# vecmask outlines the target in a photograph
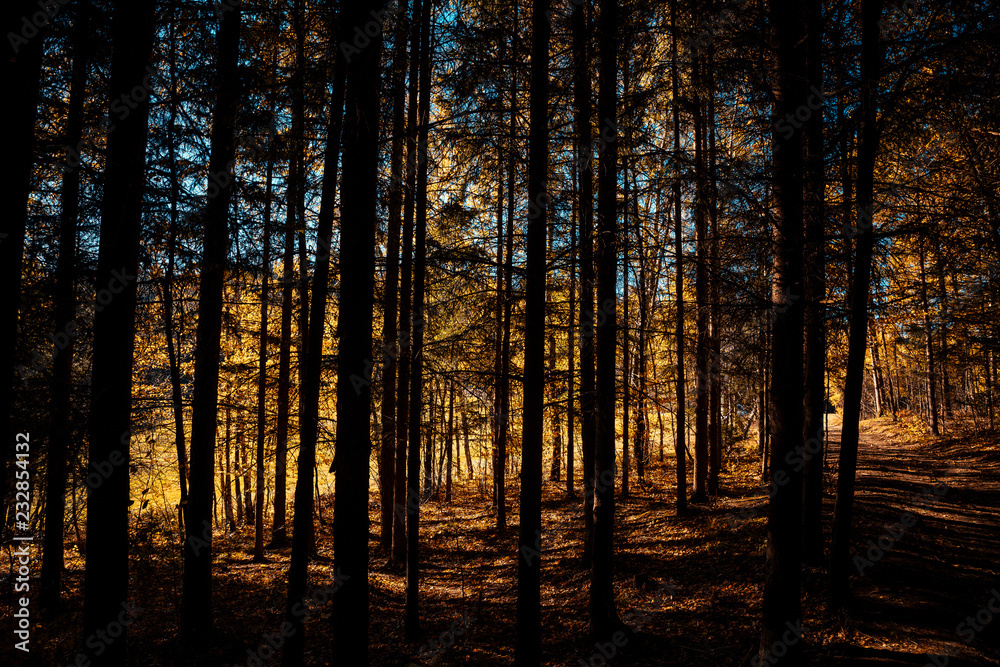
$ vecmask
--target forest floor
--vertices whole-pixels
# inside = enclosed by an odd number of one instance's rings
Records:
[[[928,438],[908,422],[879,419],[862,424],[854,542],[856,553],[871,560],[852,581],[855,599],[847,614],[833,616],[826,607],[826,566],[806,567],[803,574],[804,635],[812,665],[1000,665],[1000,625],[987,608],[1000,586],[1000,446],[985,437]],[[543,665],[749,665],[756,652],[765,540],[766,491],[760,480],[759,461],[750,445],[730,451],[721,480],[722,493],[679,518],[673,509],[673,459],[653,463],[643,486],[634,482],[630,498],[618,497],[616,561],[618,611],[635,632],[610,661],[588,635],[588,571],[582,560],[583,519],[580,496],[567,498],[564,481],[544,485],[542,563]],[[517,483],[510,476],[508,529],[498,534],[494,514],[473,480],[456,479],[453,504],[433,498],[421,508],[421,641],[405,641],[402,628],[405,573],[377,550],[377,523],[372,522],[371,629],[372,665],[512,665],[516,598]],[[130,630],[129,665],[247,665],[250,654],[269,655],[265,640],[280,628],[285,601],[288,549],[270,551],[268,564],[251,563],[252,528],[216,539],[215,589],[217,640],[215,649],[193,655],[178,637],[182,559],[156,525],[137,530],[131,563],[131,592],[140,611]],[[82,559],[71,550],[67,575],[67,610],[57,618],[35,620],[31,657],[18,653],[16,664],[74,665],[81,621]],[[337,665],[336,629],[329,622],[329,603],[311,603],[317,613],[307,627],[308,664]],[[328,521],[318,531],[318,556],[309,567],[312,591],[333,584],[332,530]],[[839,425],[833,418],[826,484],[834,486]],[[906,511],[917,521],[889,546],[887,526],[900,521]],[[881,538],[886,550],[867,554],[867,541]],[[977,626],[958,625],[979,612]],[[832,512],[833,496],[825,498],[827,519]],[[377,498],[372,495],[371,514],[377,519]],[[12,653],[6,641],[0,661]]]

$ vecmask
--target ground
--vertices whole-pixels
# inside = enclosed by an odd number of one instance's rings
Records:
[[[1000,608],[1000,449],[990,437],[925,437],[910,419],[865,421],[862,428],[854,542],[858,575],[853,578],[854,602],[845,615],[832,615],[826,607],[826,565],[804,568],[804,635],[812,665],[1000,665],[1000,626],[989,607]],[[722,479],[723,494],[680,518],[673,509],[672,459],[653,463],[644,486],[633,480],[632,496],[618,501],[616,578],[619,612],[635,632],[621,646],[601,645],[588,637],[588,572],[582,561],[582,511],[580,497],[567,498],[564,482],[544,484],[543,599],[544,665],[750,665],[755,655],[764,554],[766,495],[752,447],[731,450]],[[371,533],[371,665],[510,665],[515,637],[517,478],[511,475],[509,528],[500,535],[494,529],[495,518],[474,481],[457,479],[453,504],[434,499],[422,506],[421,640],[405,641],[402,628],[405,573],[377,549],[376,520]],[[268,564],[251,563],[251,528],[218,539],[215,586],[217,649],[192,656],[177,635],[182,560],[157,529],[137,531],[131,567],[132,593],[140,611],[130,630],[130,665],[247,665],[252,654],[270,655],[266,642],[281,626],[289,549],[270,551]],[[81,621],[82,561],[78,555],[69,561],[67,611],[53,619],[36,619],[31,657],[17,654],[18,664],[71,665]],[[321,598],[311,603],[317,613],[307,627],[308,660],[314,665],[336,664],[336,634]],[[331,502],[317,540],[319,554],[310,569],[311,591],[333,584]],[[826,486],[834,487],[839,426],[833,418]],[[825,498],[828,520],[834,499]],[[12,655],[8,640],[0,658]],[[369,505],[377,519],[377,497]]]

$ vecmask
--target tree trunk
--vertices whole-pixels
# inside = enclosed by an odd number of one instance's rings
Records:
[[[229,11],[222,14],[218,31],[217,97],[213,114],[207,202],[204,214],[205,228],[200,285],[200,300],[196,340],[191,441],[190,500],[186,532],[182,605],[184,634],[190,639],[200,640],[211,635],[213,627],[212,598],[212,544],[210,527],[212,487],[217,414],[220,344],[224,284],[229,246],[229,212],[233,175],[228,169],[235,156],[234,137],[240,80],[237,74],[240,39],[241,3],[237,0]]]
[[[4,287],[0,292],[0,319],[4,340],[10,347],[9,352],[17,347],[24,245],[29,196],[32,189],[32,174],[35,157],[35,124],[39,95],[44,36],[42,32],[16,49],[4,50],[0,65],[5,89],[10,98],[6,114],[8,140],[5,153],[5,161],[11,170],[0,186],[0,201],[3,206],[0,225],[3,241],[0,245],[0,282]],[[0,356],[0,431],[4,443],[15,443],[15,431],[12,427],[11,414],[17,380],[15,373],[16,354],[6,353]],[[32,16],[38,9],[37,0],[13,0],[5,4],[3,35],[21,33],[23,18]],[[11,489],[13,456],[4,456],[0,466],[4,489]],[[6,522],[8,515],[7,492],[0,495],[0,515]]]
[[[923,314],[923,321],[925,336],[925,349],[927,365],[927,402],[928,426],[930,433],[936,436],[939,435],[939,416],[937,382],[933,336],[929,308],[925,267],[925,259],[924,240],[919,241],[920,292]]]
[[[235,532],[236,528],[236,521],[234,514],[232,491],[231,456],[231,433],[232,429],[231,408],[227,406],[226,411],[226,426],[224,456],[224,460],[220,461],[221,465],[220,469],[226,522],[226,530],[230,532]]]
[[[515,664],[521,666],[541,664],[541,502],[544,426],[546,261],[546,232],[549,198],[547,190],[548,148],[548,78],[550,22],[547,15],[550,0],[533,0],[530,67],[529,143],[527,184],[529,205],[527,218],[526,249],[524,380],[518,545],[518,585],[517,590]]]
[[[718,220],[719,216],[716,178],[716,135],[714,73],[714,50],[709,48],[705,68],[707,103],[707,163],[706,184],[708,200],[709,233],[708,248],[708,279],[709,317],[708,354],[709,358],[708,377],[709,405],[708,439],[709,453],[708,493],[718,496],[722,463],[722,384],[721,333],[719,238]]]
[[[421,8],[419,61],[419,122],[416,148],[419,164],[416,174],[415,209],[415,259],[413,268],[414,284],[412,308],[413,336],[409,401],[410,415],[408,436],[407,517],[406,592],[404,627],[405,636],[412,641],[420,634],[419,609],[419,465],[423,385],[423,347],[425,326],[424,311],[426,268],[427,180],[427,161],[431,67],[430,33],[431,29],[431,4],[428,0]]]
[[[595,383],[595,361],[594,326],[596,321],[594,306],[593,207],[593,161],[590,62],[590,16],[585,12],[590,3],[575,3],[572,14],[574,84],[574,128],[577,142],[576,156],[579,179],[578,203],[580,223],[580,281],[581,285],[580,304],[580,400],[582,461],[584,496],[584,563],[591,564],[593,547],[596,436],[597,430]]]
[[[874,243],[873,220],[873,189],[874,169],[879,140],[879,129],[877,123],[877,94],[882,56],[878,43],[882,0],[863,0],[861,8],[862,39],[861,56],[860,107],[857,190],[858,222],[855,231],[859,236],[856,246],[856,259],[851,291],[851,310],[848,337],[849,343],[844,396],[844,407],[837,491],[833,529],[833,543],[830,572],[830,598],[833,609],[841,609],[849,597],[850,543],[858,449],[859,426],[868,319],[868,307]]]
[[[404,185],[405,189],[399,301],[400,359],[398,366],[394,506],[393,562],[400,563],[406,559],[407,539],[406,518],[408,514],[407,459],[408,430],[411,418],[419,419],[420,405],[411,409],[409,402],[412,338],[417,322],[411,322],[411,292],[414,214],[417,170],[426,165],[426,155],[422,154],[418,157],[417,101],[420,57],[421,0],[414,0],[410,24],[409,40],[410,44],[406,133],[406,169]]]
[[[687,509],[686,433],[686,395],[684,358],[685,354],[684,333],[683,256],[683,228],[680,171],[675,168],[673,187],[674,218],[675,296],[676,321],[675,326],[676,363],[675,367],[676,405],[676,425],[674,429],[674,447],[676,471],[676,513],[683,514]],[[671,40],[672,98],[671,102],[674,140],[674,164],[679,166],[681,157],[680,141],[678,57],[676,39]],[[671,0],[671,32],[676,35],[677,0]]]
[[[466,411],[465,413],[464,409],[461,415],[463,432],[464,446],[467,464],[467,473],[470,480],[474,478],[474,469],[472,461],[469,438],[469,428]]]
[[[236,438],[236,445],[232,460],[234,470],[233,477],[235,488],[236,526],[243,524],[243,511],[241,478],[243,474],[242,452],[243,442],[243,428],[241,415],[237,411]],[[228,418],[228,407],[227,409],[227,420]]]
[[[549,477],[550,481],[560,481],[561,475],[562,442],[561,427],[561,418],[558,408],[552,407],[552,435],[553,447]],[[550,331],[549,338],[549,355],[548,369],[550,378],[554,378],[556,374],[555,333]],[[550,390],[550,397],[558,398],[558,390]],[[550,233],[549,255],[551,255],[551,235]]]
[[[502,531],[506,529],[506,472],[507,450],[510,416],[510,369],[511,355],[510,344],[513,300],[512,281],[513,268],[514,196],[514,181],[515,177],[517,102],[517,78],[510,76],[510,104],[508,130],[507,171],[507,223],[505,239],[506,244],[504,270],[504,306],[501,347],[501,379],[497,461],[494,470],[496,482],[497,530]],[[517,60],[517,3],[514,8],[514,31],[505,47],[512,63]]]
[[[942,255],[937,263],[937,278],[940,307],[940,352],[941,393],[943,412],[943,416],[946,420],[950,420],[952,416],[951,387],[948,369],[948,358],[949,354],[948,335],[950,324],[948,297],[945,276],[945,259]]]
[[[392,139],[390,151],[390,178],[388,210],[385,285],[383,295],[382,357],[381,446],[379,461],[379,483],[381,503],[380,548],[389,552],[393,545],[395,478],[395,460],[397,444],[396,394],[398,347],[397,330],[401,220],[403,193],[403,153],[405,137],[405,106],[406,26],[407,0],[399,2],[399,19],[395,27],[396,33],[393,53],[392,112]]]
[[[340,322],[351,324],[340,329],[337,393],[337,444],[338,460],[335,495],[334,546],[338,571],[345,581],[338,590],[333,622],[341,631],[340,647],[359,664],[367,664],[369,615],[368,584],[368,490],[370,447],[370,429],[372,322],[374,290],[377,183],[377,151],[379,132],[379,99],[378,90],[381,37],[374,37],[371,44],[347,64],[347,112],[344,130],[344,176],[341,219],[352,223],[341,226],[340,289]],[[330,214],[320,216],[320,233],[326,244],[321,263],[317,264],[314,302],[324,301],[331,234],[334,178],[329,191]],[[377,0],[344,5],[344,25],[362,25],[370,13],[381,11],[382,3]],[[322,316],[326,303],[314,305],[311,340],[317,352],[322,344]],[[311,395],[318,397],[318,371],[311,378]],[[328,165],[336,166],[338,152],[328,149]],[[310,420],[317,419],[317,406],[310,405]],[[339,109],[340,97],[335,93],[335,109]]]
[[[702,54],[697,52],[693,55],[692,72],[695,151],[694,159],[695,185],[694,215],[696,243],[695,278],[696,306],[696,327],[697,333],[695,353],[696,367],[695,430],[694,457],[694,488],[691,500],[695,502],[707,501],[709,461],[709,403],[711,387],[710,350],[710,331],[709,278],[708,209],[708,198],[705,159],[706,150],[705,125],[701,88],[704,84]]]
[[[629,310],[630,300],[630,263],[629,259],[630,243],[628,212],[628,203],[631,195],[628,174],[628,160],[626,156],[624,168],[624,185],[622,215],[623,219],[621,228],[623,288],[622,299],[622,334],[621,338],[622,350],[622,445],[621,498],[628,498],[630,494],[629,481],[631,460],[629,448],[631,359],[630,331],[631,323]],[[624,92],[628,92],[629,67],[626,60],[623,74]]]
[[[270,150],[272,138],[269,133],[265,189],[263,236],[263,263],[260,304],[260,325],[258,343],[258,373],[256,425],[255,506],[255,525],[254,562],[264,562],[264,517],[266,409],[268,316],[268,308],[270,296],[272,188],[274,160]],[[269,119],[273,127],[273,114]]]
[[[43,545],[40,602],[43,609],[56,610],[60,607],[62,582],[67,472],[67,453],[72,434],[70,413],[71,405],[74,336],[68,335],[75,325],[74,273],[76,261],[76,239],[79,214],[80,156],[74,152],[82,145],[83,109],[90,49],[89,26],[89,0],[79,0],[76,4],[76,19],[73,34],[73,60],[65,138],[66,142],[65,163],[61,186],[61,207],[59,223],[59,253],[56,270],[54,298],[56,337],[65,337],[62,345],[56,345],[53,352],[52,405],[51,415],[52,433],[48,454],[45,496],[45,531]]]
[[[455,390],[454,381],[449,381],[449,405],[448,432],[446,442],[446,490],[445,503],[451,503],[452,497],[452,476],[453,454],[454,428],[454,404]]]
[[[374,226],[365,225],[367,210],[364,196],[372,187],[361,174],[349,172],[347,146],[355,127],[344,129],[345,155],[345,180],[341,202],[343,220],[352,222],[341,226],[339,347],[337,393],[338,421],[336,459],[330,471],[336,470],[335,491],[334,546],[338,577],[353,581],[338,589],[335,613],[342,614],[345,605],[351,610],[337,621],[346,632],[339,641],[349,655],[367,655],[368,474],[370,449],[369,420],[371,393],[371,368]],[[332,229],[337,191],[346,78],[351,66],[340,52],[336,57],[325,154],[311,303],[303,361],[300,359],[302,416],[293,519],[292,548],[288,578],[287,619],[294,628],[284,652],[288,665],[301,666],[304,658],[305,633],[304,620],[294,609],[306,598],[308,554],[312,551],[315,459],[319,425],[319,407]],[[370,167],[352,143],[354,166],[360,173]],[[373,118],[371,107],[355,108],[348,98],[349,108],[365,118]],[[377,58],[380,41],[372,48]],[[367,66],[363,72],[377,79]],[[371,56],[359,56],[366,64]],[[348,125],[355,118],[348,112]],[[355,616],[363,614],[363,625]]]
[[[802,647],[798,631],[793,630],[794,641],[782,640],[792,628],[798,628],[801,617],[801,547],[802,475],[791,462],[803,441],[803,306],[803,186],[802,133],[782,132],[780,127],[787,115],[802,107],[806,99],[807,80],[804,53],[805,7],[790,0],[771,0],[770,13],[776,50],[771,83],[775,98],[773,109],[773,195],[774,201],[773,258],[771,384],[769,401],[771,442],[770,468],[773,479],[769,494],[762,614],[762,629],[759,653],[760,663],[769,664],[782,654],[782,663],[801,664]],[[779,647],[787,650],[784,654],[777,652]]]
[[[824,124],[823,109],[821,103],[804,125],[805,158],[804,171],[804,201],[805,231],[804,258],[806,270],[804,275],[805,381],[803,402],[805,443],[803,481],[803,560],[816,564],[822,559],[824,551],[822,512],[822,469],[826,397],[825,384],[826,346],[825,310],[826,286],[826,264],[825,231]],[[812,90],[823,90],[823,17],[820,3],[809,3],[806,19],[808,23],[807,60],[807,73]]]
[[[94,315],[92,365],[91,396],[89,434],[89,472],[99,474],[98,465],[114,464],[101,484],[89,490],[87,501],[87,547],[84,580],[84,610],[82,634],[83,639],[116,623],[128,598],[129,488],[132,380],[140,230],[145,174],[148,110],[148,95],[108,133],[96,284],[98,289],[121,290]],[[112,55],[109,100],[113,102],[143,83],[154,40],[154,3],[150,1],[116,0],[112,6]],[[126,665],[127,628],[122,627],[122,636],[91,664],[116,667]],[[210,461],[206,486],[211,490],[212,478]]]
[[[600,4],[598,117],[612,134],[599,158],[598,211],[598,244],[596,262],[598,272],[597,299],[601,309],[601,316],[597,318],[597,438],[595,456],[595,484],[593,564],[591,571],[590,603],[591,625],[594,635],[603,638],[609,636],[621,626],[616,608],[613,579],[615,491],[615,360],[617,344],[617,174],[617,104],[618,0],[603,0]]]
[[[650,304],[647,286],[646,251],[643,245],[643,236],[638,213],[638,198],[637,193],[633,200],[633,217],[639,267],[638,287],[639,305],[639,327],[637,359],[637,374],[638,386],[636,396],[636,423],[634,441],[637,479],[640,485],[645,486],[645,468],[649,461],[647,399],[647,357],[648,337],[647,332],[649,308]],[[635,185],[635,172],[633,169],[633,191],[637,192]],[[657,203],[657,216],[660,210],[658,196]]]
[[[567,390],[568,394],[566,415],[567,427],[566,454],[566,489],[568,497],[573,497],[575,493],[574,483],[576,426],[575,407],[576,328],[577,280],[577,217],[580,203],[575,200],[572,204],[570,238],[570,258],[569,319],[567,325]],[[574,193],[578,192],[578,170],[575,166],[572,172],[573,183],[571,188]]]

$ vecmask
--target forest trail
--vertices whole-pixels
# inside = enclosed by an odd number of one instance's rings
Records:
[[[1000,503],[1000,452],[982,447],[982,438],[947,436],[934,440],[887,419],[865,421],[861,428],[854,536],[857,555],[852,586],[856,603],[844,625],[844,640],[824,646],[829,657],[820,664],[837,664],[971,666],[1000,664],[1000,615],[989,610],[987,604],[1000,611]],[[888,527],[905,520],[912,525],[896,540]],[[839,429],[831,426],[830,441],[839,443]],[[981,616],[971,625],[966,617]],[[912,514],[915,524],[904,514]]]

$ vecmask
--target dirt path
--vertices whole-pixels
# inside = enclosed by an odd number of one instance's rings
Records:
[[[968,438],[927,439],[915,433],[910,438],[902,428],[883,419],[863,424],[860,448],[854,545],[858,548],[853,586],[857,601],[844,623],[844,640],[828,644],[821,664],[934,665],[1000,665],[1000,612],[1000,598],[1000,474],[996,452],[975,448],[982,443]],[[832,441],[839,441],[838,431],[830,433]],[[912,524],[903,530],[902,522]]]

